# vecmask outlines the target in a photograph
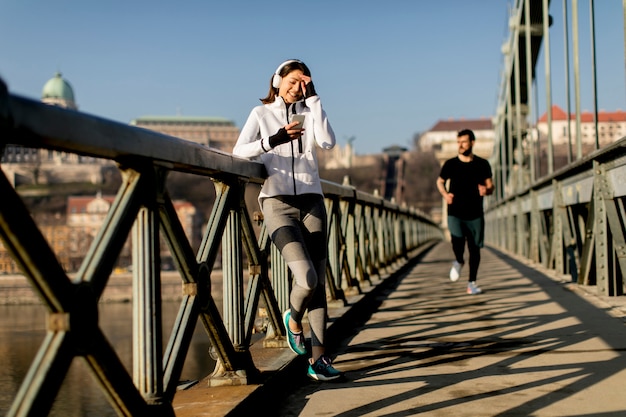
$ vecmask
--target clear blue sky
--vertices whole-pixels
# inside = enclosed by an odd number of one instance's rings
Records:
[[[156,1],[0,0],[0,74],[13,94],[39,99],[43,85],[58,71],[72,84],[79,110],[124,123],[145,115],[219,116],[233,120],[241,128],[249,112],[267,92],[270,76],[282,60],[299,57],[310,66],[316,86],[341,146],[353,136],[357,154],[377,153],[393,144],[410,147],[413,134],[430,129],[438,120],[489,117],[495,114],[503,64],[501,47],[508,37],[508,10],[513,0],[392,0],[384,1],[324,0],[305,2],[270,2],[250,0],[205,1]],[[599,107],[609,110],[625,109],[623,17],[621,0],[596,0],[596,23]],[[553,56],[553,102],[566,108],[562,65],[563,57],[562,1],[552,0],[551,11],[555,20],[551,46]],[[581,42],[583,74],[583,109],[592,110],[588,35]],[[580,0],[581,30],[589,28],[589,2]],[[545,98],[541,95],[540,106],[545,110]]]

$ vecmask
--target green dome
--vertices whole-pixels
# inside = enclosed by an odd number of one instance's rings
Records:
[[[74,94],[73,90],[71,86],[67,81],[62,78],[61,73],[57,72],[54,77],[47,81],[43,88],[42,93],[42,99],[53,99],[62,100],[71,103],[75,103],[74,98]]]

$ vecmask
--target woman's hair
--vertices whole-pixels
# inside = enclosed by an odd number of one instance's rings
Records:
[[[301,70],[305,76],[312,76],[309,69],[302,61],[294,60],[280,67],[277,73],[272,74],[269,84],[269,90],[267,96],[264,98],[260,99],[263,104],[268,104],[274,102],[278,93],[278,88],[273,87],[273,79],[276,74],[280,76],[280,77],[284,77],[294,70]]]

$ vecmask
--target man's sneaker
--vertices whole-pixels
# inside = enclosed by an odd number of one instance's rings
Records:
[[[311,378],[318,381],[328,381],[336,379],[342,376],[341,372],[337,370],[332,366],[330,358],[324,355],[322,355],[313,363],[309,365],[307,375]]]
[[[467,293],[473,295],[482,293],[482,291],[476,284],[476,282],[472,281],[468,282]]]
[[[303,332],[294,333],[289,327],[289,322],[291,313],[290,310],[286,310],[283,314],[283,321],[286,329],[288,345],[291,350],[298,355],[303,355],[307,353],[305,342],[305,338]]]
[[[455,260],[450,271],[450,280],[454,282],[458,280],[460,276],[460,274],[463,264]]]

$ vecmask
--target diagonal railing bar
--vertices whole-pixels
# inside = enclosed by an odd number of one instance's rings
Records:
[[[119,415],[126,416],[149,415],[153,415],[153,411],[150,411],[146,402],[134,384],[133,380],[119,358],[114,349],[109,343],[106,337],[98,330],[92,337],[92,347],[89,353],[84,357],[91,370],[110,403]]]
[[[356,242],[356,224],[355,213],[357,204],[355,197],[348,200],[344,200],[344,204],[341,211],[345,213],[342,228],[342,236],[345,236],[345,240],[344,244],[345,248],[344,257],[344,270],[349,279],[347,285],[352,288],[353,291],[360,293],[361,291],[358,276],[357,264],[359,257]]]
[[[578,273],[578,279],[577,283],[581,285],[588,285],[595,284],[596,280],[594,264],[596,263],[594,258],[595,252],[594,225],[595,225],[595,206],[596,202],[592,198],[588,206],[587,216],[585,220],[584,230],[581,231],[584,241],[580,257],[580,265]]]
[[[103,222],[75,277],[74,282],[90,282],[95,293],[100,296],[106,286],[116,260],[129,236],[142,200],[142,190],[149,185],[139,172],[132,169],[123,169],[122,173],[124,181]]]
[[[2,195],[2,210],[0,210],[0,232],[6,247],[36,290],[41,297],[48,310],[52,312],[59,312],[68,310],[73,296],[73,287],[68,277],[33,220],[23,202],[4,174],[0,172],[0,195]]]
[[[264,224],[261,229],[259,243],[260,254],[265,255],[261,260],[261,275],[262,291],[269,321],[269,326],[267,332],[266,339],[273,339],[278,336],[286,336],[286,330],[283,325],[280,303],[277,294],[285,294],[286,299],[288,296],[288,282],[285,281],[281,282],[272,282],[269,278],[269,268],[267,262],[267,255],[271,250],[271,243]],[[281,259],[283,268],[287,264]],[[273,265],[273,272],[274,268],[278,269],[277,265]]]
[[[210,280],[205,272],[200,277],[200,271],[206,272],[207,268],[202,268],[195,260],[195,255],[174,208],[171,199],[165,190],[160,190],[157,199],[159,206],[161,222],[161,230],[169,248],[177,268],[180,272],[183,283],[183,296],[178,314],[173,324],[168,344],[165,350],[163,360],[163,377],[164,395],[168,398],[173,398],[184,364],[186,355],[189,349],[198,318],[200,309],[199,286],[204,287],[200,292],[210,297]]]
[[[389,217],[386,211],[382,210],[378,218],[378,224],[380,236],[379,242],[380,246],[381,263],[388,269],[387,266],[393,264],[392,236],[389,229]]]
[[[286,347],[281,311],[287,307],[291,273],[267,234],[261,215],[254,218],[260,227],[258,239],[243,195],[246,184],[261,184],[266,176],[263,165],[169,136],[14,96],[0,87],[0,129],[2,144],[63,152],[115,161],[123,178],[107,216],[72,281],[4,173],[0,173],[0,237],[48,309],[48,332],[12,405],[9,416],[38,416],[48,414],[74,358],[84,359],[115,412],[123,416],[147,415],[174,416],[172,403],[197,321],[202,322],[218,364],[207,382],[211,385],[250,383],[258,373],[250,349],[254,325],[262,299],[270,320],[263,347]],[[444,238],[440,228],[428,217],[350,187],[323,181],[322,186],[327,206],[329,258],[326,276],[329,301],[346,302],[345,291],[357,288],[373,274],[382,275],[386,269],[405,261],[408,253],[427,240]],[[133,370],[130,374],[101,330],[98,306],[116,262],[130,235],[133,239]],[[186,236],[167,189],[166,178],[174,171],[211,179],[215,188],[215,198],[197,254]],[[182,283],[180,307],[164,350],[162,345],[160,239],[167,243]],[[221,312],[211,293],[212,271],[221,250],[223,264],[224,304]],[[248,260],[248,282],[244,285],[243,254]]]
[[[245,322],[244,326],[245,330],[245,337],[244,342],[246,346],[250,345],[254,324],[257,314],[260,297],[263,297],[270,320],[275,329],[279,329],[281,336],[285,336],[284,331],[280,325],[282,323],[280,311],[269,280],[267,260],[268,254],[259,248],[259,243],[264,244],[268,244],[267,240],[258,241],[242,193],[240,200],[240,223],[244,249],[247,255],[249,280],[245,306]],[[246,189],[242,187],[242,191]]]
[[[210,293],[206,295],[207,305],[203,306],[201,319],[210,338],[219,363],[220,372],[230,373],[243,368],[242,360],[238,358],[237,352]],[[208,266],[213,264],[219,250],[220,242],[219,237],[223,234],[230,211],[230,195],[232,191],[230,185],[215,181],[216,198],[202,244],[197,257],[198,261]],[[209,266],[209,275],[212,268]]]
[[[564,226],[563,217],[561,211],[565,209],[561,197],[561,185],[556,181],[553,182],[554,194],[552,211],[551,234],[552,237],[549,244],[550,250],[549,249],[548,266],[560,273],[564,273],[564,255],[563,251],[564,239]]]
[[[234,369],[224,368],[219,360],[216,364],[216,368],[212,375],[212,382],[219,384],[219,379],[230,381],[238,379],[247,384],[259,374],[250,354],[246,333],[246,303],[259,299],[257,294],[246,299],[244,288],[243,275],[241,218],[247,216],[247,210],[244,202],[245,182],[233,177],[223,179],[223,185],[225,189],[223,214],[226,221],[222,233],[222,260],[224,311],[222,315],[224,324],[236,353],[236,357],[233,357]]]
[[[261,228],[259,234],[257,247],[260,252],[251,256],[251,268],[259,268],[259,272],[262,277],[260,281],[262,285],[261,289],[267,311],[269,321],[266,333],[265,346],[282,346],[285,340],[286,332],[282,318],[281,307],[288,307],[289,289],[290,284],[289,282],[286,262],[282,258],[276,259],[278,250],[272,243],[267,231],[265,224],[261,223]],[[255,220],[259,222],[263,221],[263,214],[260,212],[255,212]],[[272,259],[272,281],[270,278],[268,258]],[[251,224],[245,228],[251,229]],[[250,248],[255,248],[251,244]],[[276,341],[281,341],[278,343],[273,343]]]
[[[226,379],[246,379],[257,374],[257,370],[252,361],[250,354],[244,341],[245,328],[239,308],[243,309],[243,283],[239,281],[242,273],[240,259],[230,258],[233,253],[225,253],[222,259],[231,259],[233,263],[223,268],[224,297],[225,301],[223,316],[223,322],[219,323],[229,337],[226,346],[222,343],[223,335],[217,342],[221,344],[217,349],[218,362],[212,377],[217,382],[219,378]],[[223,176],[221,181],[215,181],[216,193],[216,200],[211,217],[212,221],[207,228],[205,241],[219,242],[218,236],[222,236],[222,246],[226,246],[225,250],[230,251],[236,248],[228,247],[236,242],[240,246],[240,217],[247,214],[241,205],[243,189],[243,185],[236,176]],[[211,251],[203,251],[204,257]],[[199,259],[203,259],[203,255],[199,255]],[[237,237],[233,237],[236,233]]]
[[[265,277],[260,280],[262,295],[265,304],[268,321],[266,329],[266,336],[263,342],[264,346],[269,347],[283,346],[285,331],[282,318],[282,310],[288,306],[288,298],[290,283],[286,263],[279,254],[278,249],[272,243],[263,220],[263,215],[261,211],[255,211],[249,223],[256,222],[260,227],[256,245],[249,248],[258,248],[258,253],[251,256],[249,260],[250,275],[257,273]],[[257,255],[261,257],[256,259]]]
[[[328,259],[326,271],[327,290],[330,294],[331,300],[345,300],[345,295],[341,286],[342,260],[343,250],[340,237],[341,229],[340,223],[341,219],[339,204],[339,199],[335,196],[328,197],[326,203],[328,218],[327,231],[328,251]]]
[[[228,200],[231,186],[223,182],[214,181],[216,195],[212,210],[201,245],[196,258],[198,262],[206,263],[211,269],[219,252],[221,242],[220,238],[223,233],[230,209]]]
[[[625,216],[623,203],[626,198],[626,157],[624,153],[626,138],[622,138],[614,143],[592,153],[551,175],[540,179],[526,188],[497,202],[490,202],[486,215],[487,243],[527,258],[560,274],[570,275],[572,281],[582,285],[595,285],[598,293],[605,296],[619,296],[626,293],[626,281],[623,274],[626,269],[626,236],[624,232]],[[507,229],[496,226],[512,218]],[[500,236],[504,230],[508,236]],[[508,239],[513,234],[517,239]]]
[[[193,293],[189,294],[186,286],[185,293],[182,298],[176,319],[174,321],[168,343],[164,351],[163,364],[163,386],[165,397],[171,400],[175,394],[191,342],[196,325],[199,319],[200,305],[199,297],[195,288]]]
[[[359,232],[360,246],[360,252],[362,253],[364,264],[364,268],[369,279],[371,275],[379,275],[379,270],[377,246],[377,236],[375,232],[376,228],[375,228],[377,211],[372,204],[366,204],[365,207],[363,219],[362,228]]]
[[[196,260],[196,255],[182,226],[170,197],[166,190],[161,190],[157,196],[157,200],[160,212],[160,221],[161,231],[170,251],[177,270],[181,273],[181,277],[184,283],[189,283],[198,284],[197,279],[199,271],[200,265]]]
[[[23,383],[16,395],[11,408],[7,413],[7,417],[34,417],[49,414],[51,408],[73,359],[74,355],[70,350],[72,342],[68,332],[56,332],[48,331],[25,378],[28,383]]]
[[[371,284],[369,273],[365,270],[365,265],[366,261],[369,257],[367,252],[366,239],[367,235],[366,228],[366,207],[362,205],[357,205],[355,211],[355,243],[354,241],[355,249],[355,272],[358,282],[367,282]]]

